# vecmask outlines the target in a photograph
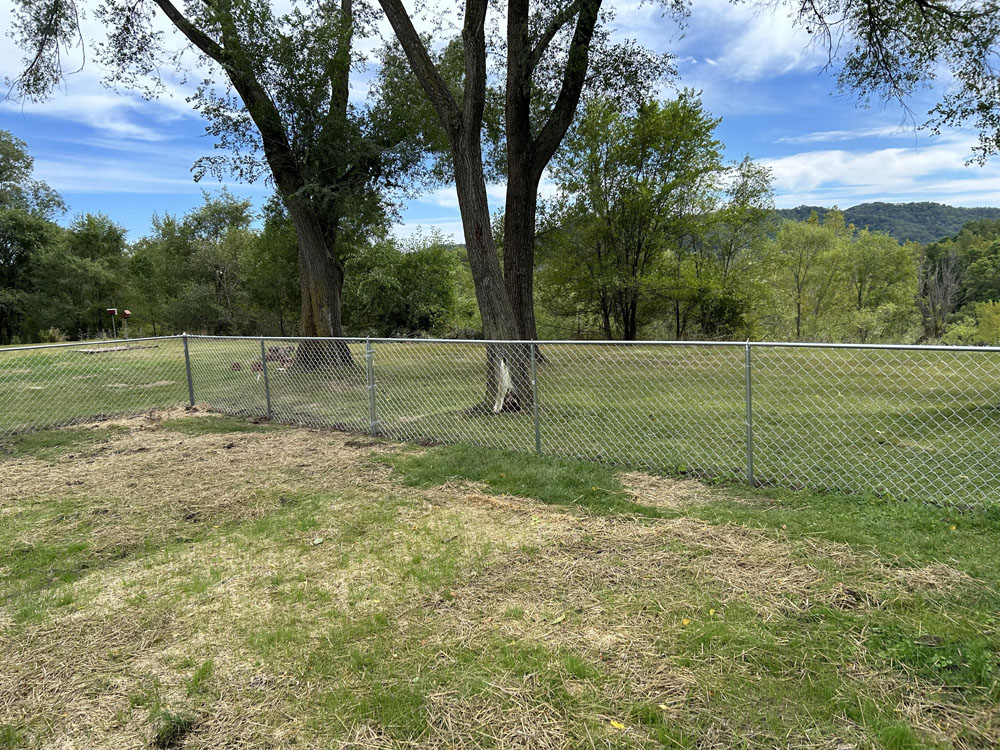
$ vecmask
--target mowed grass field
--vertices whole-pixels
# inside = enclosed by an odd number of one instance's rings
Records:
[[[867,494],[887,498],[969,506],[993,506],[1000,497],[1000,354],[984,352],[759,348],[751,350],[755,482],[759,485]],[[538,377],[541,450],[544,454],[585,459],[679,476],[746,481],[745,359],[743,346],[542,345]],[[188,395],[181,340],[152,342],[157,348],[84,355],[71,348],[0,353],[0,434],[187,403]],[[470,408],[484,401],[485,350],[481,344],[380,341],[373,344],[378,432],[387,437],[424,442],[461,443],[525,452],[536,450],[532,413],[492,415]],[[371,431],[364,343],[351,343],[354,364],[309,372],[272,361],[267,368],[274,421],[363,432]],[[259,341],[216,338],[189,339],[196,402],[235,416],[262,417],[267,414]]]
[[[995,513],[770,489],[733,490],[580,461],[463,446],[425,446],[175,409],[169,412],[0,438],[0,748],[648,748],[994,748],[1000,743],[1000,521]]]

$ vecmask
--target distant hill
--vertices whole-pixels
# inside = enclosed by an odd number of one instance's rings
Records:
[[[932,202],[894,203],[874,202],[860,204],[844,210],[846,221],[853,224],[859,229],[887,232],[898,240],[925,243],[956,235],[967,222],[982,219],[1000,219],[1000,208],[986,207],[955,207]],[[821,217],[830,209],[811,206],[801,206],[791,209],[782,209],[775,211],[780,219],[806,220],[814,209]]]

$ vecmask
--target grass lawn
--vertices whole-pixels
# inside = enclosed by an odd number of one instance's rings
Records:
[[[191,748],[246,747],[387,747],[992,748],[1000,744],[1000,518],[995,511],[965,513],[915,504],[773,490],[740,491],[569,460],[461,446],[421,447],[332,432],[277,426],[176,409],[165,413],[4,438],[0,467],[0,747]]]
[[[1000,354],[980,352],[761,348],[752,351],[755,480],[760,485],[849,493],[962,506],[995,506],[1000,495]],[[709,480],[746,480],[745,361],[742,347],[541,345],[544,361],[538,371],[540,438],[542,453]],[[82,355],[74,347],[0,353],[0,435],[184,404],[188,399],[182,340],[166,339],[150,349]],[[420,442],[461,443],[531,454],[536,449],[532,413],[487,415],[469,409],[484,399],[485,352],[481,344],[398,342],[376,342],[374,364],[378,429],[387,437]],[[369,396],[363,343],[351,343],[354,365],[312,371],[269,365],[271,413],[277,422],[369,432]],[[258,417],[268,414],[258,340],[191,338],[189,342],[195,401],[233,416]]]

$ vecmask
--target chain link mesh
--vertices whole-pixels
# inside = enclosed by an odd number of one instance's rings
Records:
[[[752,468],[754,484],[857,493],[964,506],[995,506],[1000,498],[1000,351],[918,348],[797,346],[762,344],[540,342],[537,346],[510,343],[347,339],[272,339],[190,336],[118,342],[86,343],[0,350],[0,438],[20,432],[132,414],[189,403],[186,346],[194,401],[230,415],[359,432],[425,443],[466,443],[505,450],[571,457],[704,478],[746,481]],[[504,410],[496,413],[496,385],[502,381],[512,389]]]
[[[743,355],[742,348],[701,345],[670,346],[666,345],[538,344],[542,363],[539,367],[539,406],[543,452],[710,478],[740,478],[745,472],[745,423]]]
[[[207,404],[214,410],[228,415],[247,418],[267,418],[266,398],[260,340],[224,337],[189,337],[188,344],[193,391],[196,403]]]
[[[326,427],[355,432],[369,432],[370,427],[368,416],[368,394],[364,343],[357,341],[341,341],[332,347],[329,342],[313,342],[265,341],[265,347],[273,417],[277,421],[314,427]],[[257,356],[262,356],[258,347]]]
[[[416,340],[372,342],[379,423],[382,434],[393,438],[424,442],[465,443],[504,450],[523,451],[534,450],[534,435],[530,395],[521,411],[493,413],[494,397],[488,390],[489,371],[487,345],[480,343],[432,343]]]
[[[889,497],[958,505],[994,505],[1000,498],[1000,352],[858,348],[819,349],[754,346],[753,351],[753,407],[756,479],[766,484],[846,492],[870,492]]]
[[[187,402],[187,385],[182,340],[178,338],[136,339],[130,342],[111,341],[24,348],[0,349],[0,437],[26,431],[64,426],[80,422],[139,414],[152,409],[176,406]]]

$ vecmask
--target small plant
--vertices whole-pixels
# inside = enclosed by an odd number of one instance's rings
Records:
[[[62,329],[55,327],[51,327],[46,330],[40,331],[38,336],[41,343],[60,343],[68,340],[68,336]]]
[[[195,671],[189,681],[187,688],[188,695],[193,696],[205,690],[205,684],[210,678],[213,672],[214,666],[212,660],[205,660]]]
[[[151,719],[154,729],[152,746],[164,750],[179,747],[185,736],[195,728],[196,719],[188,715],[171,712],[163,709],[158,708],[151,712]]]
[[[24,740],[24,736],[15,726],[8,724],[0,724],[0,750],[13,750],[13,748],[21,747]]]

